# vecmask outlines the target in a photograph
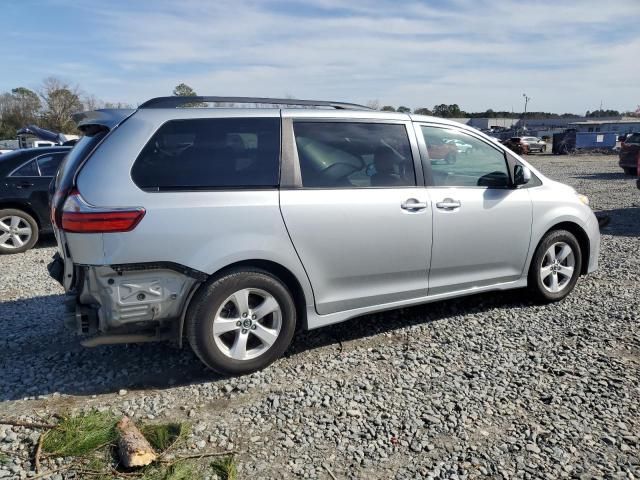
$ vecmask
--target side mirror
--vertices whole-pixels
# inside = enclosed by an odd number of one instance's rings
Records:
[[[524,166],[520,164],[517,164],[514,169],[514,186],[517,186],[526,184],[530,181],[532,176],[531,172],[528,167]]]

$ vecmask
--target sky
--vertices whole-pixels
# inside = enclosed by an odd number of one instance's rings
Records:
[[[635,110],[640,101],[640,0],[544,0],[536,1],[516,0],[374,0],[302,0],[118,0],[83,2],[76,0],[6,0],[0,5],[0,93],[19,86],[37,89],[45,77],[56,76],[105,101],[138,104],[154,96],[170,95],[175,85],[184,81],[202,95],[292,97],[362,103],[377,100],[382,104],[414,108],[456,103],[465,111],[503,110],[520,112],[524,107],[524,93],[531,98],[527,111],[576,112],[599,109]]]

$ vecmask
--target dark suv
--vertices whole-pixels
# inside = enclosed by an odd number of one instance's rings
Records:
[[[622,142],[619,154],[619,166],[624,170],[625,174],[634,176],[639,174],[638,169],[638,165],[640,158],[640,133],[632,133],[627,135],[625,140]]]
[[[51,231],[51,227],[48,203],[48,187],[62,160],[71,149],[70,147],[39,147],[41,148],[21,149],[0,156],[0,253],[18,253],[26,251],[34,246],[38,239],[40,232]]]

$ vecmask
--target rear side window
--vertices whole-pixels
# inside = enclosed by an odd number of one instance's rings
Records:
[[[272,188],[279,185],[280,118],[217,118],[205,119],[173,120],[162,125],[147,144],[135,162],[131,173],[133,181],[142,189],[151,191],[220,189],[229,188]]]
[[[38,168],[35,159],[27,163],[21,167],[17,170],[13,172],[12,177],[35,177],[39,176]]]
[[[416,186],[415,171],[406,127],[401,124],[360,123],[342,122],[311,122],[299,121],[294,123],[294,129],[303,186],[314,188],[366,188],[373,187],[385,188]]]
[[[100,127],[95,127],[83,135],[64,158],[56,174],[55,188],[58,190],[66,192],[73,186],[74,177],[83,162],[105,136],[108,130]]]
[[[56,154],[46,155],[38,157],[37,160],[41,176],[46,177],[53,177],[56,173],[61,162],[65,155],[65,153],[58,153]]]

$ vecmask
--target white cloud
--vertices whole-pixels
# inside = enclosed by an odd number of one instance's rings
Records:
[[[87,9],[93,41],[103,47],[97,49],[91,66],[82,71],[82,86],[96,95],[135,103],[155,95],[168,94],[176,83],[187,82],[202,94],[280,96],[288,92],[302,98],[324,98],[363,102],[375,98],[386,104],[420,106],[457,102],[466,110],[520,109],[523,91],[533,98],[530,108],[557,112],[593,110],[602,100],[607,108],[629,109],[639,102],[637,84],[640,67],[628,58],[640,50],[640,34],[637,30],[640,4],[637,0],[619,0],[614,7],[593,0],[564,4],[549,1],[524,4],[515,0],[496,2],[454,0],[442,8],[421,2],[312,0],[303,3],[259,1],[158,0],[154,2],[131,2],[115,8],[112,3],[94,3]],[[67,61],[73,71],[79,59]],[[99,64],[103,61],[111,66],[108,72]]]

